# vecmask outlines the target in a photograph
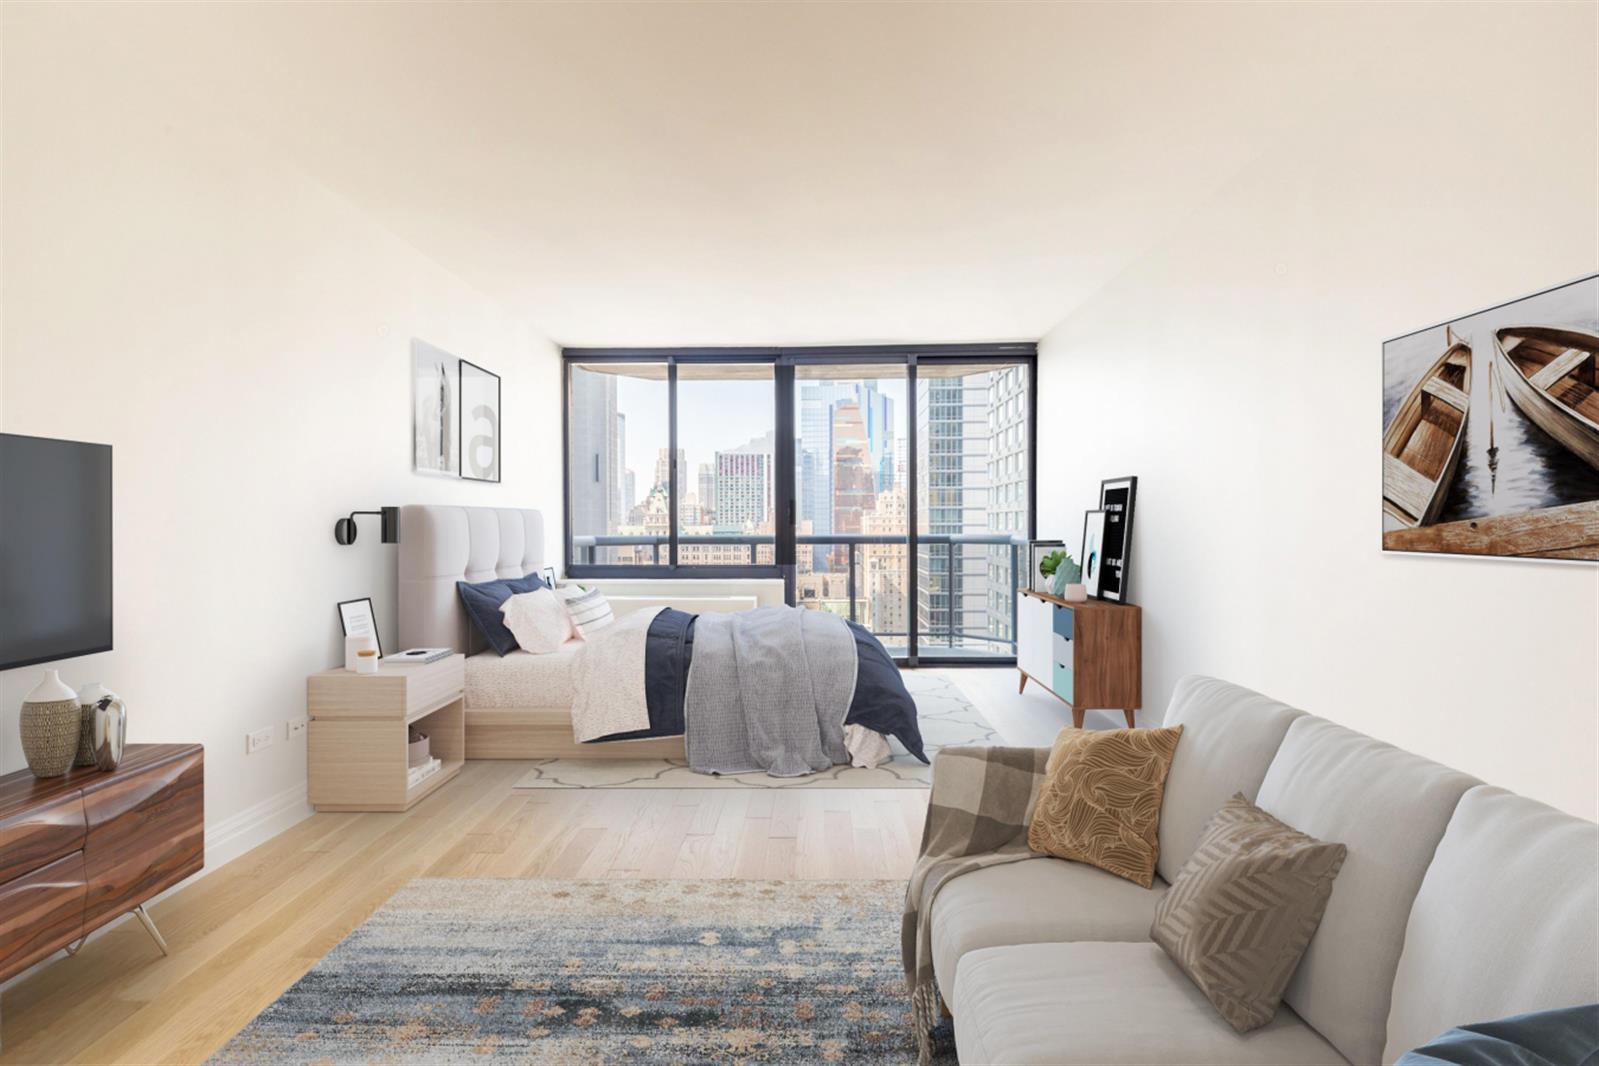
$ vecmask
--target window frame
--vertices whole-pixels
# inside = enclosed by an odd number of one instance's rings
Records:
[[[908,648],[917,649],[918,480],[918,453],[916,384],[919,365],[1026,365],[1028,376],[1026,537],[1037,537],[1037,343],[1030,342],[1003,343],[748,347],[568,347],[562,349],[562,419],[563,547],[567,575],[574,579],[783,579],[786,603],[795,603],[797,484],[795,465],[796,366],[834,365],[846,371],[852,366],[893,364],[906,367],[907,543]],[[571,371],[574,365],[664,363],[667,369],[668,455],[677,455],[678,366],[768,363],[774,368],[774,563],[731,566],[679,563],[679,506],[684,487],[677,484],[677,463],[669,463],[669,528],[667,562],[661,565],[575,564],[572,521],[571,431],[572,415]],[[909,655],[906,664],[993,665],[1015,660],[997,657],[975,660]]]

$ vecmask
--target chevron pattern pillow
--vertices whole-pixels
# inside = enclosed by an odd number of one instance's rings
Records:
[[[1207,823],[1197,847],[1158,906],[1150,934],[1240,1034],[1270,1022],[1285,989],[1320,922],[1347,850],[1344,845],[1323,842],[1290,828],[1236,793]]]

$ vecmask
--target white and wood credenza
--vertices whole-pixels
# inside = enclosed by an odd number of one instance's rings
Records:
[[[1029,590],[1018,592],[1017,627],[1017,658],[1021,676],[1019,691],[1025,691],[1029,679],[1054,694],[1071,708],[1074,724],[1081,729],[1087,709],[1120,709],[1130,729],[1135,723],[1135,712],[1141,705],[1141,610],[1138,606],[1098,600],[1070,602],[1046,593]]]

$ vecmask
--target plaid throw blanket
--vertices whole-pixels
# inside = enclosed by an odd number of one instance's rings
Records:
[[[984,867],[1040,857],[1027,846],[1027,831],[1049,753],[1049,748],[992,747],[946,747],[935,755],[931,793],[920,854],[911,874],[902,925],[902,955],[913,1003],[921,1063],[929,1063],[932,1049],[928,1033],[939,1021],[940,996],[935,984],[930,939],[930,920],[934,896],[952,878]]]

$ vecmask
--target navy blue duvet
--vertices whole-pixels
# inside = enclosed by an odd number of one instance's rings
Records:
[[[685,728],[685,695],[693,648],[694,615],[666,607],[652,621],[647,635],[645,681],[650,728],[598,738],[590,743],[683,735]],[[857,659],[857,683],[845,723],[857,724],[898,740],[915,757],[927,764],[915,706],[890,655],[873,634],[855,622],[847,622],[855,639]]]

